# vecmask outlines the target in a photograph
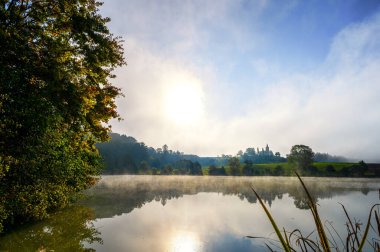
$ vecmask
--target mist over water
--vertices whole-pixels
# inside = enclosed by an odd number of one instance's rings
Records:
[[[289,231],[298,228],[308,234],[314,230],[314,226],[311,214],[307,207],[305,196],[297,178],[289,177],[208,177],[186,176],[103,176],[97,185],[86,192],[87,197],[75,208],[53,215],[51,219],[14,232],[0,239],[0,251],[7,250],[13,251],[17,244],[36,250],[42,247],[67,252],[60,243],[68,243],[75,244],[76,248],[92,248],[98,251],[268,251],[264,245],[265,239],[248,239],[247,235],[276,239],[271,226],[261,207],[252,193],[250,186],[254,187],[263,198],[280,227],[284,227]],[[305,183],[316,198],[323,221],[329,221],[339,233],[345,235],[346,229],[346,218],[339,203],[344,204],[352,218],[365,223],[371,206],[379,201],[379,190],[380,179],[304,178]],[[67,221],[70,216],[76,221]],[[72,230],[73,234],[63,236]]]

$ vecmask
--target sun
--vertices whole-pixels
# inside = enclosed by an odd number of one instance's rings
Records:
[[[169,250],[171,252],[196,252],[201,251],[201,247],[199,242],[194,235],[194,234],[186,232],[182,232],[177,234],[173,238],[171,242],[171,246]]]
[[[168,118],[172,121],[176,123],[185,124],[189,124],[194,122],[198,120],[201,116],[203,112],[202,96],[202,92],[200,88],[197,84],[191,83],[181,83],[170,86],[167,90],[165,100],[165,112]]]

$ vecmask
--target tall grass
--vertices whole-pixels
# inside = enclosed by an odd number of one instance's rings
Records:
[[[361,234],[361,224],[357,222],[353,222],[345,207],[342,204],[343,211],[347,219],[347,237],[341,237],[330,223],[331,229],[324,226],[319,215],[316,202],[313,198],[300,176],[297,172],[296,174],[307,196],[307,202],[312,214],[318,236],[318,238],[312,238],[311,234],[304,236],[300,230],[296,229],[290,232],[283,229],[282,233],[275,221],[259,195],[253,187],[251,188],[265,212],[272,225],[281,246],[283,250],[287,252],[296,251],[310,251],[325,252],[336,251],[359,252],[363,251],[363,248],[366,242],[373,251],[380,252],[380,225],[379,208],[380,204],[376,204],[371,207],[366,225],[363,234]],[[372,239],[367,239],[370,228],[372,228],[379,237]],[[332,232],[334,232],[338,235],[341,245],[337,244],[340,243],[334,239]],[[274,251],[267,243],[266,245],[270,251]],[[246,236],[249,238],[258,238],[251,236]]]

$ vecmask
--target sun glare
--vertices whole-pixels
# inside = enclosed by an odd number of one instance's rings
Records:
[[[200,251],[200,246],[199,242],[193,234],[189,233],[185,232],[187,233],[178,233],[172,240],[170,252],[195,252]]]
[[[183,124],[187,124],[191,123],[200,118],[202,114],[203,110],[202,105],[202,93],[199,87],[195,84],[187,83],[172,85],[168,90],[165,98],[166,106],[166,113],[169,118],[174,122]]]

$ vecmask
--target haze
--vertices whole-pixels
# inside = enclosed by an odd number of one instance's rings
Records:
[[[117,78],[112,81],[116,86],[121,87],[125,96],[118,99],[118,110],[124,121],[111,121],[113,132],[130,135],[150,146],[158,147],[166,144],[172,149],[203,156],[214,156],[222,154],[234,154],[248,147],[263,147],[267,144],[284,156],[295,143],[309,145],[315,151],[361,159],[370,162],[380,162],[380,1],[274,1],[268,0],[246,1],[225,0],[215,1],[182,1],[114,0],[105,2],[101,9],[102,15],[111,17],[110,27],[112,32],[123,37],[128,66],[115,70]]]

